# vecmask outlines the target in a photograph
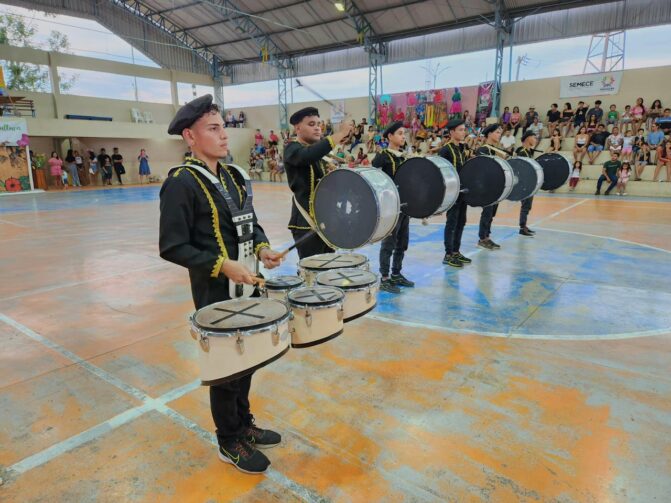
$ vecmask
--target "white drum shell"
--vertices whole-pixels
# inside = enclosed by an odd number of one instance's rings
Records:
[[[305,259],[299,260],[298,275],[305,281],[305,285],[309,286],[313,286],[317,275],[322,272],[334,269],[353,268],[369,271],[369,260],[365,255],[359,254],[352,254],[344,253],[339,255],[355,255],[359,258],[363,258],[365,260],[359,265],[350,265],[344,266],[340,264],[335,264],[333,267],[317,268],[301,265],[301,261],[305,263]],[[318,255],[312,257],[308,257],[308,259],[313,259],[320,256]],[[325,255],[332,255],[330,254],[322,254]]]
[[[345,298],[343,305],[343,314],[345,323],[352,321],[364,315],[372,310],[376,307],[380,284],[379,278],[372,284],[359,286],[347,287],[337,286],[343,291]],[[324,281],[320,281],[320,274],[316,276],[316,285],[327,286],[334,286]]]
[[[427,156],[426,158],[434,163],[440,170],[442,174],[444,183],[445,193],[442,204],[435,213],[436,215],[444,212],[450,209],[456,202],[460,193],[460,181],[457,171],[451,163],[442,157],[438,156]]]
[[[343,305],[341,302],[331,306],[300,307],[289,304],[293,316],[289,323],[291,335],[291,343],[293,347],[307,347],[323,343],[339,335],[343,332]]]
[[[499,199],[493,204],[497,204],[507,199],[513,189],[515,183],[515,179],[514,172],[512,168],[507,161],[495,156],[486,156],[495,160],[500,166],[504,174],[505,180],[505,186]]]

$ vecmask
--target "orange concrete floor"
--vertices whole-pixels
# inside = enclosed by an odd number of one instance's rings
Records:
[[[495,296],[523,273],[513,272],[503,280],[494,271],[504,261],[525,260],[525,273],[550,270],[559,246],[568,264],[585,259],[583,274],[620,254],[655,253],[657,276],[667,273],[671,259],[671,201],[537,196],[529,224],[539,232],[533,241],[515,234],[518,205],[503,203],[494,224],[495,237],[508,230],[502,252],[475,253],[473,226],[468,226],[463,251],[475,254],[472,269],[459,271],[441,266],[439,232],[445,217],[434,217],[430,226],[413,225],[413,240],[434,229],[431,247],[412,243],[406,260],[419,285],[402,300],[381,296],[377,311],[350,324],[342,336],[315,348],[296,350],[254,375],[251,403],[259,425],[282,432],[284,443],[267,452],[273,467],[263,476],[244,475],[217,460],[206,388],[199,387],[196,344],[189,335],[187,317],[193,310],[186,272],[157,256],[158,186],[151,187],[0,197],[0,439],[1,501],[14,502],[212,502],[329,501],[572,502],[671,502],[671,339],[668,276],[655,279],[652,270],[646,297],[591,294],[591,283],[578,283],[581,326],[558,320],[555,303],[528,309],[540,319],[502,337],[487,336],[506,320],[501,314],[489,329],[436,317],[416,316],[419,305],[470,294],[470,273],[476,282],[496,277],[492,285],[483,286],[487,303],[468,306],[473,320],[497,309],[497,299],[510,305],[533,300],[535,288],[505,299]],[[278,248],[290,240],[286,227],[290,197],[285,185],[262,183],[255,186],[255,206],[270,239]],[[602,272],[632,288],[641,265],[635,258]],[[608,311],[622,327],[618,329],[589,320]],[[558,324],[574,336],[539,336]],[[476,224],[480,211],[470,210],[469,224]]]

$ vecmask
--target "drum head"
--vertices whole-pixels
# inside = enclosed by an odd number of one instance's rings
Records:
[[[508,161],[517,179],[517,181],[507,199],[513,201],[521,201],[534,195],[537,189],[538,183],[538,173],[534,166],[535,162],[530,159],[522,157],[509,159]]]
[[[542,186],[542,190],[556,190],[565,184],[569,179],[571,171],[571,164],[563,155],[555,153],[544,153],[535,160],[542,166],[544,174],[544,181]]]
[[[326,271],[318,274],[315,281],[320,285],[336,287],[344,290],[360,288],[374,285],[378,280],[378,275],[372,272],[359,269],[341,269],[337,270]]]
[[[207,306],[197,311],[192,319],[196,326],[209,332],[220,332],[227,333],[262,328],[273,324],[288,315],[288,308],[284,303],[276,300],[261,298],[249,298],[245,299],[237,299],[220,302]]]
[[[413,218],[426,218],[435,214],[442,205],[445,196],[446,184],[442,172],[435,162],[427,158],[418,157],[409,159],[402,163],[396,172],[394,179],[397,186],[401,203],[401,212]],[[443,161],[448,164],[448,161]]]
[[[354,249],[365,245],[374,234],[377,226],[379,211],[377,200],[371,185],[354,171],[349,169],[337,169],[321,179],[314,200],[314,212],[320,231],[332,245],[338,248],[347,249]]]
[[[270,278],[265,281],[265,288],[269,290],[285,290],[295,288],[302,286],[304,282],[303,279],[298,276],[282,275],[284,276],[275,276]]]
[[[494,157],[478,156],[467,161],[464,165],[459,175],[462,189],[466,189],[463,195],[464,200],[469,206],[483,207],[491,205],[502,199],[505,193],[507,181],[504,170]]]
[[[288,297],[289,303],[293,306],[300,306],[304,307],[315,306],[324,306],[333,305],[343,300],[344,296],[343,292],[337,288],[325,286],[316,286],[312,287],[300,287],[289,292]]]
[[[361,254],[353,253],[326,253],[304,258],[299,261],[299,267],[309,270],[326,270],[344,268],[355,268],[363,266],[367,261],[367,257]]]

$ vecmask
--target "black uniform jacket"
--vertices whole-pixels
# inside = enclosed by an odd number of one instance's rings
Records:
[[[463,149],[463,145],[449,142],[437,153],[442,157],[449,161],[454,166],[458,173],[460,172],[463,166],[467,159],[467,155],[465,154]]]
[[[160,256],[166,260],[182,266],[189,270],[193,300],[197,310],[212,303],[229,299],[228,279],[218,272],[225,259],[237,260],[238,256],[238,235],[229,209],[223,196],[210,180],[193,168],[177,167],[171,170],[160,191],[160,217],[159,246]],[[236,204],[244,203],[246,196],[244,180],[234,167],[218,165],[218,178]],[[264,246],[269,246],[268,240],[255,215],[253,222],[253,237],[256,254]],[[187,157],[185,164],[207,167],[201,160]]]
[[[327,172],[326,162],[322,158],[336,147],[331,137],[327,137],[311,145],[307,145],[296,141],[289,142],[284,149],[284,164],[289,186],[299,205],[314,218],[314,211],[313,207],[315,187],[319,181]],[[292,209],[288,229],[310,229],[308,224],[292,201]]]
[[[392,149],[387,148],[376,154],[371,164],[374,167],[382,169],[387,175],[394,179],[397,170],[402,163],[407,160],[407,156],[403,153]]]
[[[534,149],[528,149],[522,146],[521,146],[515,150],[516,154],[518,157],[528,157],[532,158],[534,153]]]

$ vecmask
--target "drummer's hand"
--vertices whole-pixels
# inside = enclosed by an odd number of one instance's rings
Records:
[[[347,120],[343,120],[340,124],[338,132],[337,132],[331,136],[335,144],[341,143],[344,139],[348,137],[352,131],[354,126],[351,121]]]
[[[236,284],[254,284],[254,276],[250,270],[243,264],[237,261],[226,259],[221,266],[220,273],[224,275]]]
[[[281,265],[282,259],[281,253],[274,251],[269,248],[262,248],[259,253],[259,258],[267,269],[272,269]]]

